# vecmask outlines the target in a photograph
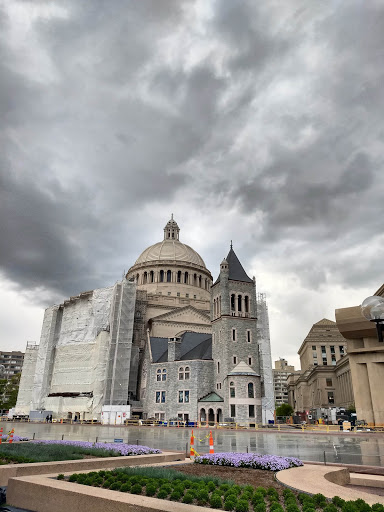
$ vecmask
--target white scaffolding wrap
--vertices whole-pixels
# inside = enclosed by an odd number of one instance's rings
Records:
[[[19,390],[15,410],[15,414],[28,415],[31,409],[32,399],[32,395],[34,384],[34,379],[39,345],[33,344],[27,344],[27,346],[24,358],[22,373],[20,380]]]
[[[262,293],[257,293],[257,307],[258,329],[258,340],[260,351],[260,363],[263,377],[264,395],[262,398],[262,419],[263,423],[267,423],[274,418],[275,401],[273,381],[272,363],[271,352],[269,327],[268,308],[266,301],[266,296]]]

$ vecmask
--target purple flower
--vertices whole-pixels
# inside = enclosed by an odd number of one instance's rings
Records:
[[[195,458],[195,462],[202,464],[226,466],[238,467],[242,467],[275,471],[279,471],[293,467],[302,466],[304,465],[299,459],[291,457],[284,457],[273,455],[264,455],[253,453],[242,453],[228,452],[224,453],[208,454],[199,456]]]
[[[100,442],[96,443],[79,441],[61,440],[35,440],[31,442],[42,444],[56,444],[77,446],[89,449],[90,448],[96,448],[108,450],[112,450],[123,456],[136,455],[157,454],[162,453],[160,450],[147,447],[148,446],[136,445],[132,445],[124,443],[102,443]]]

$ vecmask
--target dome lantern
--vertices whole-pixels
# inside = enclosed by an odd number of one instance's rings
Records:
[[[171,218],[166,225],[164,229],[164,240],[179,240],[179,235],[180,229],[177,223],[173,218],[173,214],[171,214]]]

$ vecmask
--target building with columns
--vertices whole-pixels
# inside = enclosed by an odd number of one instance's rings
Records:
[[[109,287],[82,293],[46,310],[39,346],[27,347],[26,357],[27,365],[22,375],[16,413],[27,414],[32,410],[50,410],[56,418],[98,419],[106,406],[130,406],[131,413],[144,418],[222,421],[229,418],[239,422],[262,422],[273,418],[273,392],[268,317],[265,296],[256,293],[256,283],[245,272],[232,247],[220,267],[220,273],[215,283],[201,256],[189,246],[180,241],[180,228],[172,216],[164,229],[163,240],[152,245],[143,251],[122,280]]]
[[[354,397],[346,341],[340,333],[335,322],[324,318],[313,325],[300,347],[298,353],[300,357],[301,370],[291,373],[287,378],[288,401],[298,415],[305,418],[314,410],[336,408],[346,409],[354,405]]]
[[[335,312],[337,327],[347,343],[351,378],[353,387],[357,418],[371,424],[384,425],[384,401],[381,389],[384,378],[384,346],[378,339],[375,324],[365,319],[362,314],[360,305],[346,308],[337,309]],[[384,298],[384,284],[373,294]]]

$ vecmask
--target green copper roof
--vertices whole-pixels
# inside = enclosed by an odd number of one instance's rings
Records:
[[[204,397],[198,400],[198,402],[222,402],[224,401],[223,398],[218,395],[214,392],[210,393]]]

